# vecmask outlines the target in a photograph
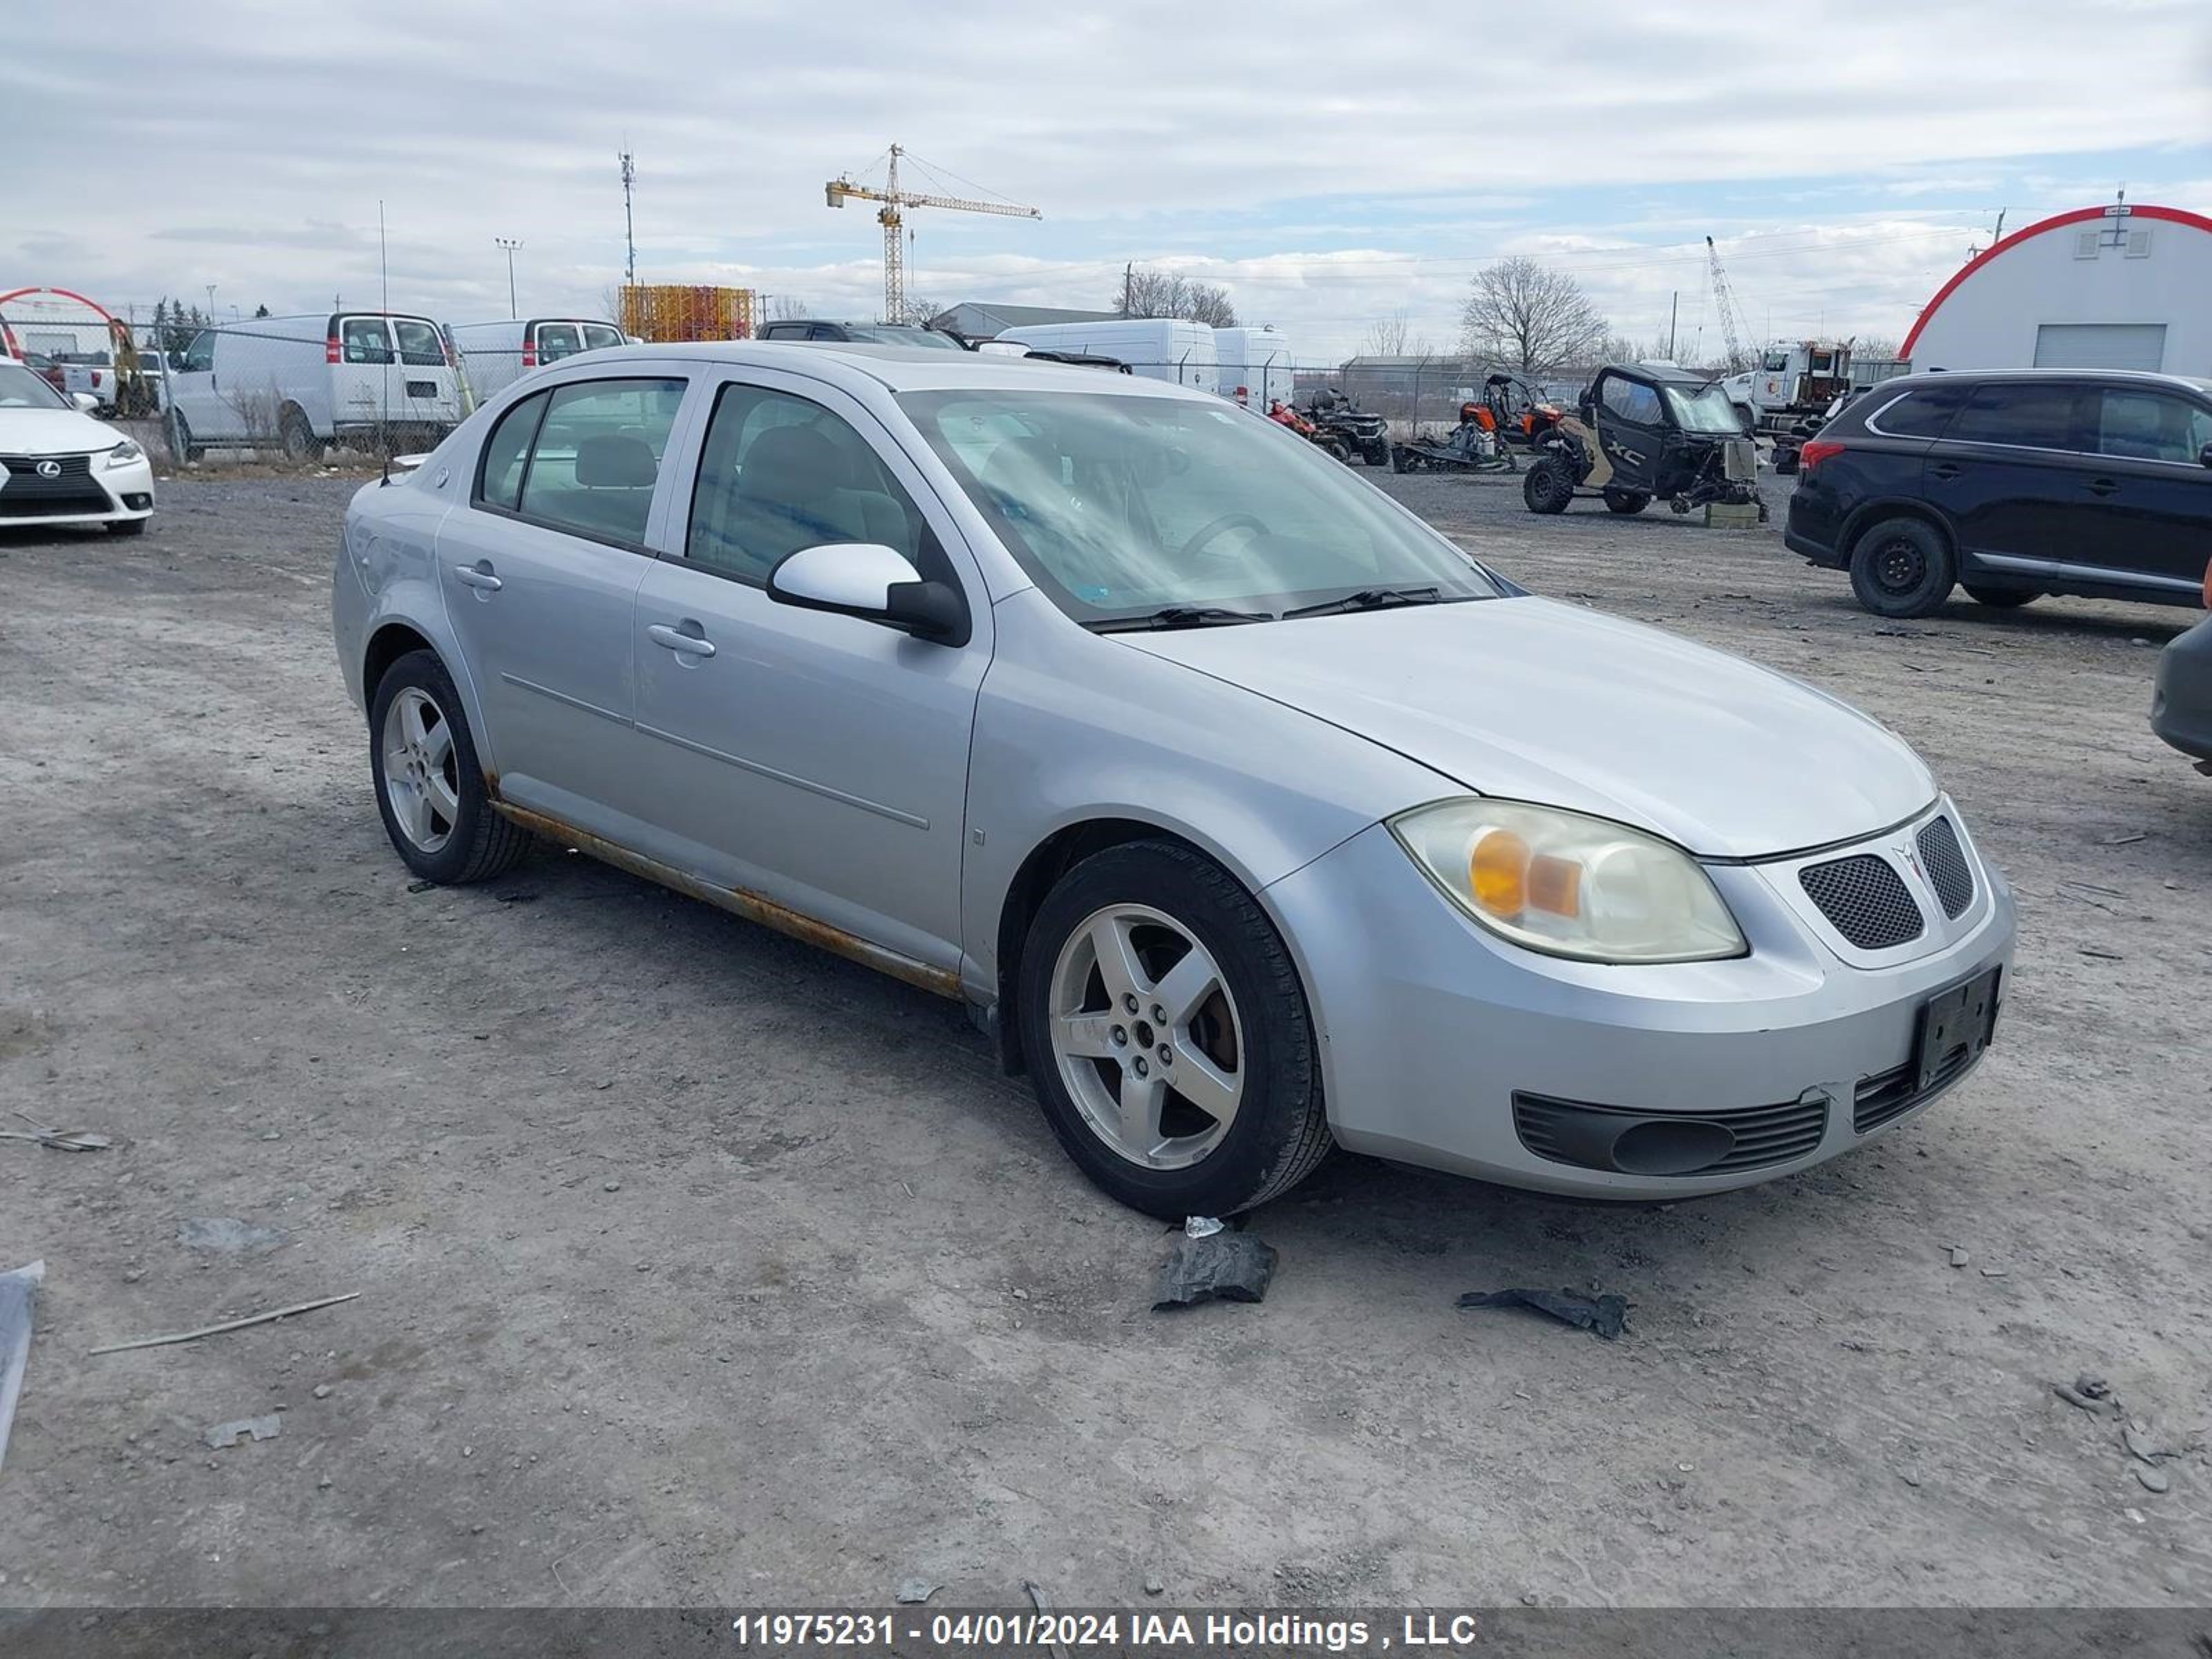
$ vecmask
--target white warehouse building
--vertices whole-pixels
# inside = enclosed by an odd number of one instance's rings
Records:
[[[2174,208],[2124,204],[2078,210],[2045,219],[1993,244],[1952,276],[1923,310],[1901,349],[1915,371],[2044,367],[2136,369],[2212,377],[2212,217]]]

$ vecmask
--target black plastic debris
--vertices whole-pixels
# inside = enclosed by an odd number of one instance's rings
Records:
[[[1162,1270],[1153,1308],[1158,1311],[1216,1300],[1256,1304],[1263,1300],[1277,1262],[1278,1251],[1252,1235],[1227,1229],[1206,1218],[1195,1218],[1177,1240]],[[1212,1230],[1200,1231],[1200,1222]]]
[[[1525,1288],[1510,1288],[1491,1291],[1468,1291],[1458,1297],[1457,1305],[1462,1309],[1523,1306],[1612,1341],[1623,1334],[1629,1303],[1617,1294],[1586,1295],[1567,1288],[1557,1291]]]

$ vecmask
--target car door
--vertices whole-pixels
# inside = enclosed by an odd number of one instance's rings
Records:
[[[2084,452],[2091,390],[2078,381],[2006,380],[1973,385],[1940,440],[1931,447],[1923,465],[1925,496],[1946,514],[1955,532],[1968,577],[1978,567],[2008,577],[2032,578],[2039,566],[2067,562],[2094,527],[2086,487],[2095,467]]]
[[[400,414],[399,387],[395,380],[395,353],[387,321],[383,316],[349,316],[338,319],[335,330],[337,344],[337,362],[330,369],[334,424],[355,428],[378,427]]]
[[[176,362],[170,380],[170,395],[195,441],[233,437],[243,429],[234,411],[218,395],[216,387],[217,331],[203,329],[192,337]]]
[[[661,373],[569,380],[515,402],[494,422],[478,458],[466,505],[447,515],[437,533],[437,558],[447,612],[477,690],[484,727],[478,744],[505,799],[613,840],[629,842],[635,829],[626,739],[635,708],[633,623],[635,592],[652,563],[660,469],[688,384],[682,377]]]
[[[1607,372],[1595,388],[1600,447],[1612,469],[1611,484],[1617,489],[1645,495],[1655,494],[1668,434],[1663,404],[1657,391],[1648,384]]]
[[[2081,483],[2094,504],[2085,515],[2094,520],[2094,530],[2076,556],[2154,586],[2185,595],[2200,592],[2207,559],[2212,557],[2212,468],[2204,465],[2204,452],[2212,443],[2212,406],[2164,389],[2107,385],[2096,392],[2095,460]]]
[[[978,688],[989,659],[989,611],[979,576],[943,507],[880,423],[846,394],[800,374],[750,369],[714,391],[678,547],[648,571],[636,598],[637,730],[643,783],[672,841],[659,856],[720,886],[744,890],[933,970],[957,969],[959,895],[969,744]],[[838,541],[887,544],[966,595],[973,636],[962,647],[927,642],[869,622],[775,603],[764,588],[775,564],[799,548]]]

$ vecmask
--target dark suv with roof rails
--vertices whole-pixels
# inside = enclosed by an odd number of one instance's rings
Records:
[[[2208,547],[2212,547],[2212,380],[2125,371],[2045,370],[1917,374],[1881,384],[1803,444],[1784,541],[1814,564],[1849,571],[1859,603],[1884,617],[1915,617],[1933,612],[1959,584],[1982,604],[2013,608],[2048,592],[2194,606],[2200,604]]]

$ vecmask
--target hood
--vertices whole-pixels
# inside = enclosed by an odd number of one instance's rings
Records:
[[[125,434],[74,409],[0,409],[0,454],[46,455],[88,453],[110,449],[124,440]]]
[[[1135,647],[1304,712],[1412,758],[1475,793],[1565,807],[1648,829],[1706,857],[1759,858],[1856,837],[1891,826],[1926,805],[1937,793],[1928,769],[1904,742],[1864,715],[1796,679],[1651,628],[1547,599],[1514,598],[1309,618],[1293,622],[1115,636]]]

